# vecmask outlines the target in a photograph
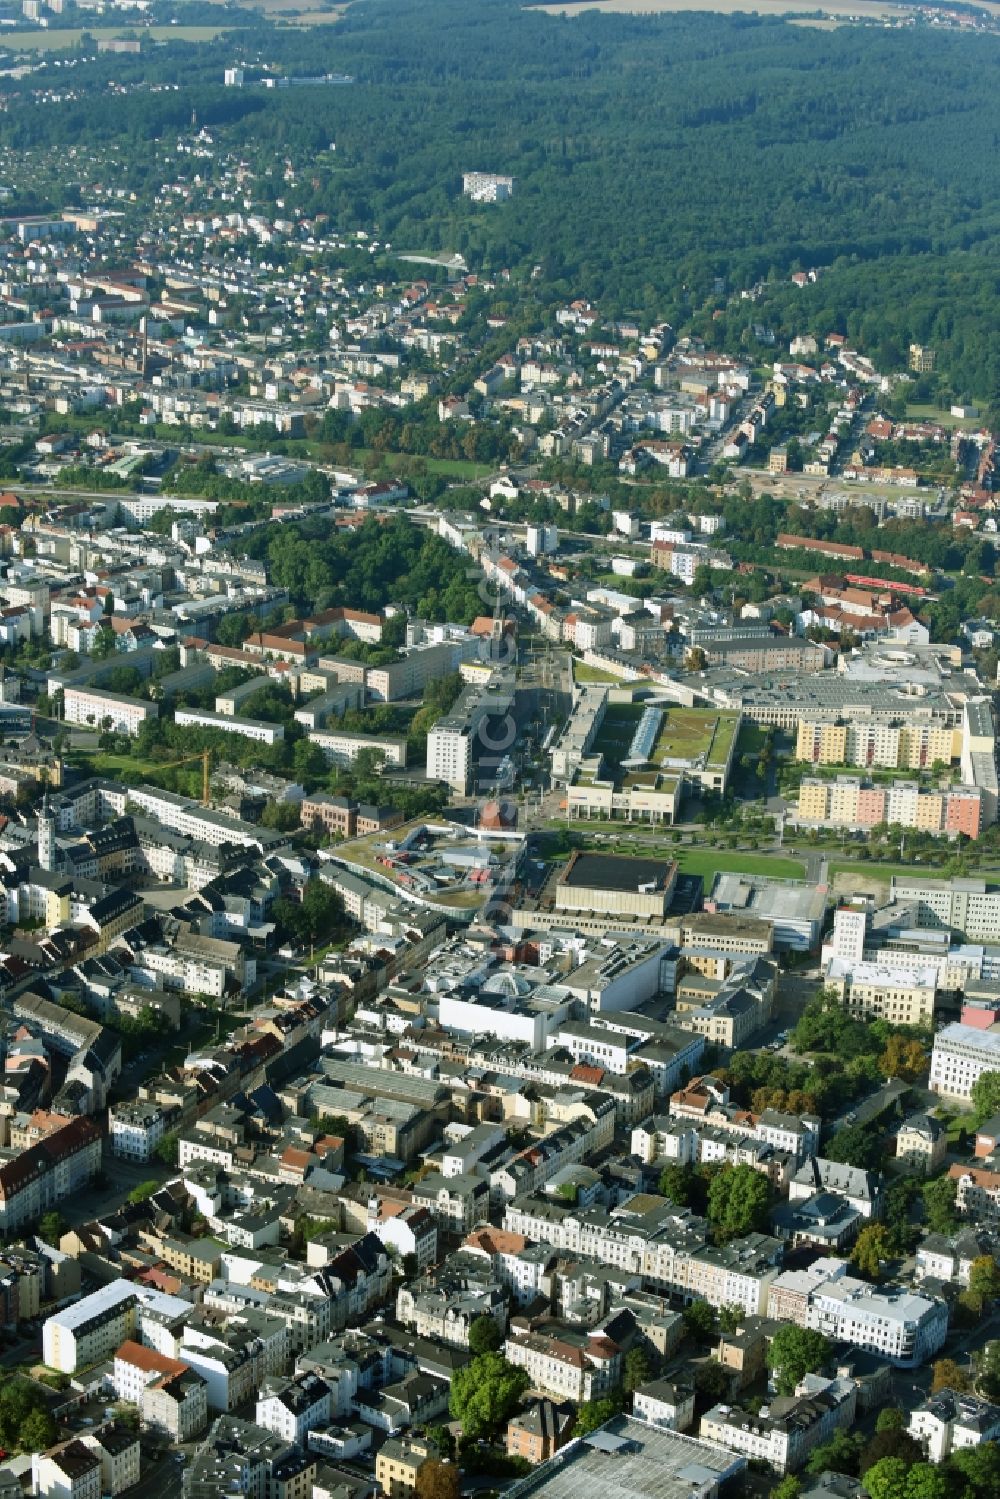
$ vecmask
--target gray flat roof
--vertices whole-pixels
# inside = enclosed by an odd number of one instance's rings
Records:
[[[712,891],[712,899],[725,906],[763,920],[778,922],[785,920],[810,921],[823,920],[826,904],[826,895],[814,885],[803,882],[774,880],[742,874],[720,873],[716,878]]]
[[[631,1417],[618,1417],[584,1439],[574,1440],[555,1457],[508,1491],[508,1499],[525,1499],[528,1495],[554,1499],[605,1499],[610,1491],[630,1499],[688,1499],[704,1485],[718,1483],[725,1475],[735,1475],[745,1468],[745,1459],[723,1448],[674,1431],[660,1429]]]
[[[667,890],[676,871],[675,861],[668,859],[664,860],[633,858],[625,856],[583,853],[570,862],[560,876],[560,882],[570,887],[596,888],[626,892],[634,892],[647,885],[658,891]]]

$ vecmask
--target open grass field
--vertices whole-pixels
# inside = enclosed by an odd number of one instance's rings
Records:
[[[574,681],[583,684],[614,684],[620,680],[612,674],[602,669],[591,666],[574,658],[573,667]]]
[[[922,874],[934,878],[938,873],[934,868],[923,866],[831,861],[828,866],[828,879],[838,893],[846,893],[847,886],[856,889],[867,889],[875,885],[888,886],[892,877],[904,877]]]
[[[682,849],[674,853],[682,873],[701,876],[709,884],[716,874],[723,872],[767,876],[780,879],[799,880],[805,878],[805,866],[796,859],[779,856],[732,853],[710,850]]]
[[[72,50],[77,46],[83,34],[83,28],[67,28],[42,31],[0,31],[0,50],[51,52]]]
[[[491,473],[491,465],[478,463],[468,460],[427,457],[416,460],[426,465],[426,472],[448,478],[476,480]],[[405,464],[415,461],[408,455],[393,453],[377,454],[372,450],[360,448],[351,450],[350,465],[353,469],[369,460],[378,459],[391,469],[395,460],[401,460]],[[292,450],[289,446],[288,453],[292,455]]]
[[[374,449],[351,448],[346,459],[336,459],[332,445],[309,439],[283,439],[279,452],[288,458],[330,464],[357,471],[367,466],[384,465],[387,470],[397,469],[405,476],[407,466],[414,463],[423,465],[426,472],[460,480],[479,480],[492,472],[496,466],[471,460],[415,456],[396,452],[376,453]],[[156,439],[170,443],[181,441],[195,443],[200,448],[217,448],[224,452],[261,452],[260,438],[253,435],[227,434],[200,429],[182,437],[176,427],[159,424],[151,433]],[[89,424],[83,423],[76,430],[86,431]],[[68,420],[67,431],[73,425]]]
[[[933,422],[950,429],[975,430],[982,426],[982,417],[957,418],[948,409],[926,404],[907,404],[907,419]]]
[[[871,879],[886,881],[894,877],[903,878],[914,877],[932,879],[949,878],[942,873],[941,866],[950,855],[943,851],[936,862],[928,862],[919,856],[915,861],[905,864],[868,862],[831,861],[828,867],[831,879],[840,874],[848,874],[854,876],[866,876]],[[979,865],[976,874],[993,880],[994,876],[990,869]],[[991,865],[996,861],[991,857],[986,864]]]
[[[341,11],[310,11],[298,13],[274,13],[272,19],[285,21],[289,26],[302,27],[317,27],[335,24],[340,19]]]
[[[78,47],[85,28],[52,28],[45,30],[0,31],[0,53],[4,50],[45,53],[70,51]],[[156,26],[142,29],[142,36],[159,41],[179,41],[198,42],[211,41],[224,32],[235,29],[221,25],[217,26]],[[132,28],[103,28],[91,34],[101,38],[116,38],[126,35]]]
[[[325,0],[244,0],[242,8],[256,11],[270,19],[299,21],[304,18],[313,17],[317,23],[333,22],[337,20],[347,7],[346,4],[330,4]],[[208,0],[208,3],[224,6],[228,0]]]
[[[135,753],[125,755],[99,751],[90,752],[86,751],[72,750],[69,755],[70,762],[94,775],[104,775],[115,777],[125,771],[136,772],[146,777],[154,777],[163,771],[165,762],[142,758]]]
[[[644,15],[698,11],[728,14],[753,13],[763,16],[781,16],[803,10],[801,0],[796,5],[795,0],[569,0],[569,3],[540,5],[533,8],[571,16],[587,11],[604,10],[613,13],[640,14]],[[877,19],[905,15],[905,9],[881,0],[818,0],[814,8],[829,17]]]
[[[937,1118],[945,1128],[949,1149],[957,1149],[962,1145],[962,1135],[970,1136],[975,1133],[977,1125],[977,1116],[971,1112],[960,1112],[939,1106],[934,1112]]]

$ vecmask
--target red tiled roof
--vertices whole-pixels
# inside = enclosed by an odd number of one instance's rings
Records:
[[[597,1085],[604,1079],[605,1069],[589,1064],[579,1063],[571,1069],[570,1078],[574,1080]]]
[[[116,1350],[115,1359],[120,1359],[149,1373],[168,1374],[183,1373],[187,1367],[183,1362],[164,1355],[133,1340],[127,1340]]]

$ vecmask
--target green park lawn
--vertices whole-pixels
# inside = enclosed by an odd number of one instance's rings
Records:
[[[828,873],[831,880],[839,874],[861,876],[867,875],[877,880],[887,882],[894,877],[909,877],[920,873],[931,878],[936,877],[935,865],[929,864],[881,864],[874,861],[856,862],[838,862],[829,862]]]
[[[800,880],[805,877],[805,866],[796,859],[778,856],[699,849],[681,849],[674,851],[673,856],[677,858],[682,873],[701,876],[706,879],[721,872],[767,876],[774,878]]]
[[[590,683],[613,684],[621,680],[603,669],[591,666],[574,658],[573,666],[574,680],[579,683]]]

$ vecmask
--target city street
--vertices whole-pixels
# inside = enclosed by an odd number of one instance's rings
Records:
[[[139,1482],[128,1491],[130,1499],[180,1499],[184,1467],[173,1452],[168,1452],[160,1460],[145,1468]]]
[[[77,1227],[102,1213],[112,1211],[121,1205],[132,1190],[141,1183],[151,1180],[165,1181],[176,1175],[176,1169],[156,1159],[141,1163],[127,1162],[111,1155],[105,1143],[103,1162],[103,1174],[108,1184],[105,1188],[93,1186],[83,1195],[66,1199],[59,1204],[59,1211],[70,1227]]]

